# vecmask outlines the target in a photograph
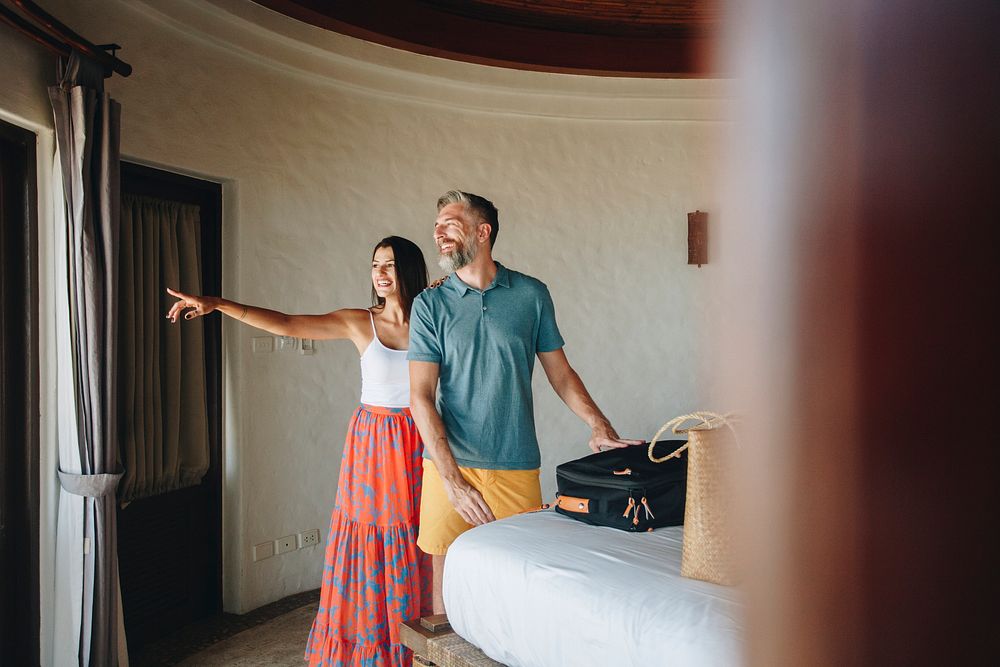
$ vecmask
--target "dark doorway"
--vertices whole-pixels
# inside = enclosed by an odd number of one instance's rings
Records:
[[[140,655],[143,647],[187,624],[221,613],[222,607],[221,342],[221,317],[208,317],[202,321],[205,328],[205,370],[210,458],[209,469],[199,485],[136,500],[118,509],[119,562],[126,632],[130,656]],[[199,206],[201,222],[201,266],[205,294],[219,295],[221,291],[221,185],[123,161],[121,168],[121,195],[134,195]]]
[[[13,665],[39,665],[39,467],[38,316],[35,134],[0,120],[0,256],[3,262],[0,277],[0,569],[3,579],[0,607],[0,656]]]

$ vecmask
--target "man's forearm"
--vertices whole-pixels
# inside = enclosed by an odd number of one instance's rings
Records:
[[[583,384],[581,379],[569,364],[563,351],[561,349],[549,352],[539,353],[547,378],[561,400],[591,428],[592,433],[588,444],[595,453],[606,448],[617,448],[639,443],[639,440],[625,440],[620,438],[608,419],[598,407]]]
[[[569,369],[555,388],[556,392],[566,405],[592,429],[602,426],[610,426],[610,422],[593,400],[579,376],[574,370]]]
[[[473,526],[484,524],[495,520],[494,514],[481,495],[462,475],[448,444],[443,421],[432,399],[424,393],[411,394],[411,411],[422,439],[429,452],[444,486],[449,501],[462,519]]]
[[[446,433],[443,421],[432,399],[425,397],[414,397],[411,402],[411,412],[425,447],[428,451],[438,470],[439,475],[446,480],[452,481],[461,477],[458,467],[447,441]]]

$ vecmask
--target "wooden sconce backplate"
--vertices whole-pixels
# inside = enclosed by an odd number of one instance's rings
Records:
[[[688,265],[695,264],[699,266],[708,262],[707,249],[707,212],[696,211],[692,213],[688,213]]]

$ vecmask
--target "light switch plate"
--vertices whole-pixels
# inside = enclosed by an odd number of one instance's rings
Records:
[[[258,336],[252,338],[252,349],[253,353],[271,353],[274,349],[274,339],[270,336]]]
[[[253,560],[256,562],[273,556],[275,552],[274,549],[274,542],[272,541],[258,544],[253,547]]]

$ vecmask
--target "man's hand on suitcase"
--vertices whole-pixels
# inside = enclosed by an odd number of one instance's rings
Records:
[[[643,440],[625,439],[620,438],[614,428],[608,422],[602,422],[593,427],[591,438],[589,442],[590,449],[596,453],[604,450],[643,444]]]

